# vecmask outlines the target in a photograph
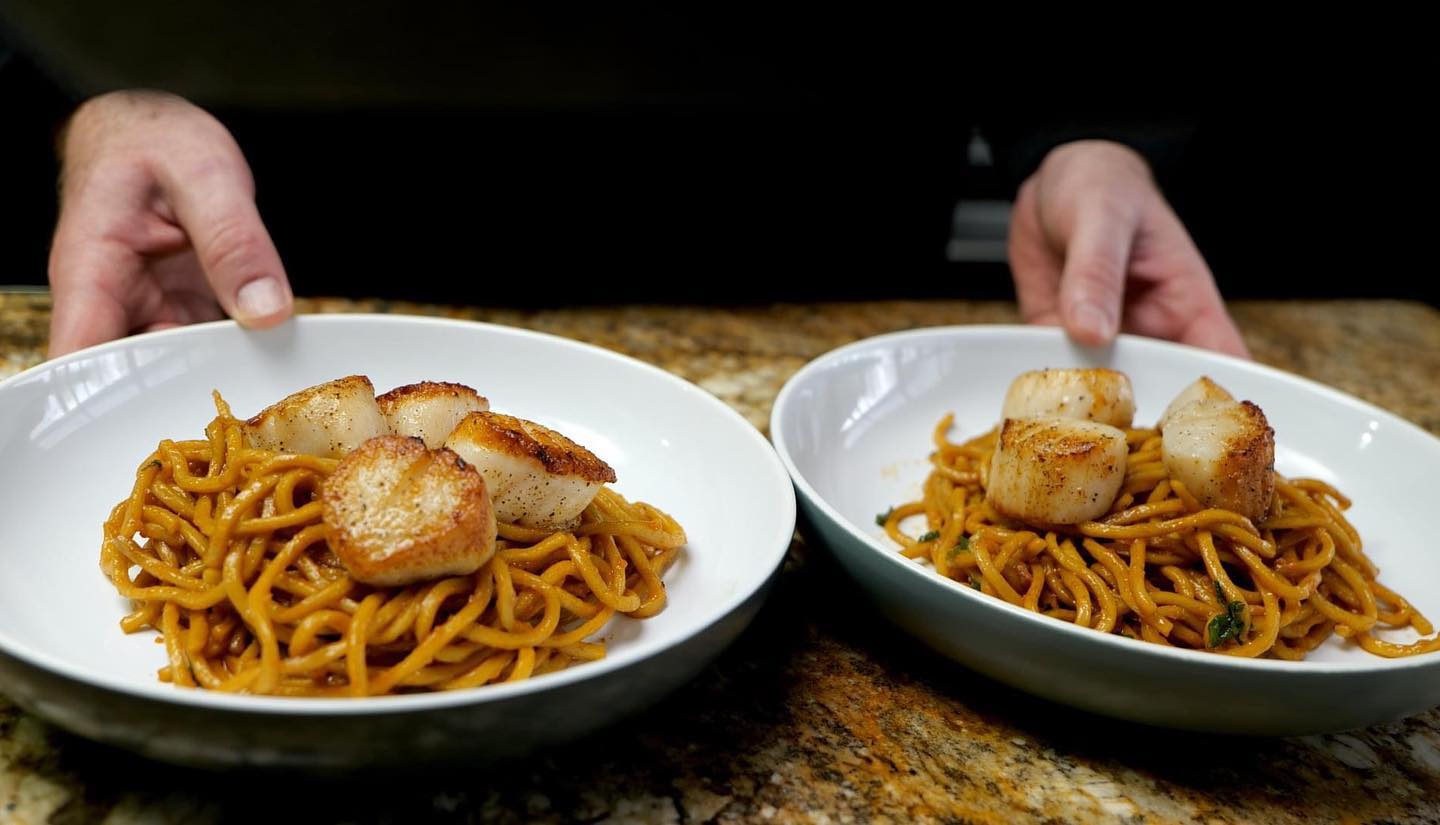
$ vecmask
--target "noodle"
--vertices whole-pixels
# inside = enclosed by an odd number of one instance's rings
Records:
[[[1169,478],[1160,459],[1161,435],[1150,428],[1127,430],[1128,460],[1120,495],[1104,517],[1057,530],[1040,530],[1000,516],[985,502],[986,479],[997,436],[995,429],[961,444],[947,438],[954,416],[946,415],[935,428],[931,470],[920,500],[902,503],[876,519],[907,558],[927,560],[942,575],[1026,609],[1085,626],[1155,643],[1241,656],[1298,660],[1333,636],[1351,639],[1371,654],[1395,658],[1440,650],[1440,636],[1413,605],[1377,581],[1378,570],[1362,550],[1359,534],[1343,515],[1351,501],[1331,486],[1316,480],[1275,477],[1276,494],[1268,517],[1258,525],[1232,511],[1205,508],[1179,481]],[[1377,629],[1412,629],[1422,637],[1406,645],[1376,637]],[[907,519],[924,516],[927,531],[916,539],[900,529]]]
[[[353,580],[327,544],[317,492],[339,461],[313,456],[280,454],[246,446],[239,423],[216,393],[217,415],[200,441],[164,441],[139,466],[130,495],[114,507],[105,522],[100,567],[134,609],[120,623],[127,634],[150,628],[162,634],[167,662],[158,677],[183,687],[290,696],[358,696],[468,688],[504,681],[517,681],[605,656],[605,643],[584,641],[618,613],[637,618],[653,616],[666,605],[663,575],[687,540],[676,520],[646,503],[632,503],[603,486],[572,531],[552,532],[501,523],[494,558],[473,574],[392,587],[373,587]]]

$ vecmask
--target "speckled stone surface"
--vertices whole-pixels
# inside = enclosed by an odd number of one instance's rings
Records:
[[[311,791],[281,806],[279,793],[257,793],[242,778],[193,773],[153,764],[58,732],[0,699],[0,823],[281,821],[332,822],[1108,822],[1440,822],[1440,710],[1369,730],[1324,737],[1258,740],[1175,733],[1102,720],[1028,697],[940,659],[859,607],[861,597],[825,556],[796,541],[773,597],[745,636],[691,684],[642,717],[567,748],[502,767],[415,776],[396,783],[283,781]],[[657,307],[582,308],[541,311],[461,309],[310,299],[301,311],[382,311],[442,314],[529,327],[597,343],[657,364],[706,387],[762,427],[781,383],[808,359],[843,343],[880,332],[940,324],[1015,321],[1010,304],[955,302],[838,304],[716,309]],[[1368,302],[1242,302],[1232,308],[1257,359],[1323,381],[1440,433],[1440,311],[1416,303]],[[41,360],[49,304],[45,295],[0,294],[0,378]]]

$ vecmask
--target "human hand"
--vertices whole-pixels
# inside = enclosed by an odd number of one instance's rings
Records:
[[[1109,141],[1079,141],[1057,146],[1019,190],[1013,212],[1009,241],[1010,261],[1021,311],[1027,322],[1062,325],[1076,341],[1089,345],[1107,344],[1121,330],[1172,340],[1243,357],[1250,357],[1243,340],[1225,308],[1212,275],[1187,231],[1161,194],[1144,159],[1131,149]]]
[[[101,95],[83,104],[71,118],[62,143],[61,209],[48,266],[53,302],[49,349],[51,357],[130,334],[220,318],[222,311],[248,327],[271,327],[292,315],[293,299],[286,273],[256,208],[251,172],[236,142],[216,118],[178,97],[162,93],[126,91]]]

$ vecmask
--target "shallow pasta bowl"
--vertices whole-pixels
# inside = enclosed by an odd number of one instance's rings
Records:
[[[126,339],[40,365],[0,384],[0,607],[0,692],[64,729],[160,758],[190,764],[343,768],[392,762],[421,763],[443,758],[511,756],[574,738],[646,706],[691,678],[750,622],[787,548],[794,526],[794,492],[773,451],[756,429],[711,395],[661,370],[599,348],[543,334],[469,322],[389,316],[307,316],[274,330],[254,334],[226,321]],[[617,618],[599,633],[608,644],[607,657],[525,681],[450,692],[355,699],[303,699],[238,695],[172,687],[156,680],[165,655],[152,633],[122,635],[117,623],[128,607],[98,569],[100,523],[132,485],[135,467],[161,438],[194,438],[214,414],[209,392],[218,388],[237,413],[247,415],[300,388],[356,372],[368,375],[379,390],[425,379],[465,382],[489,397],[495,409],[537,420],[586,445],[616,469],[620,494],[659,505],[685,526],[690,543],[665,576],[670,603],[660,615],[643,621]]]
[[[821,538],[887,617],[943,654],[1019,689],[1090,711],[1156,725],[1217,732],[1289,734],[1343,730],[1399,718],[1440,704],[1440,652],[1390,660],[1333,638],[1300,662],[1240,659],[1205,652],[1175,649],[1101,633],[1026,611],[934,573],[932,568],[903,558],[875,521],[876,514],[901,501],[917,499],[928,471],[932,429],[945,413],[954,412],[956,440],[993,428],[1008,384],[1022,371],[1047,367],[1104,366],[1127,372],[1135,387],[1138,425],[1154,423],[1175,393],[1201,375],[1210,375],[1238,397],[1259,403],[1276,431],[1276,469],[1284,475],[1316,477],[1334,484],[1355,501],[1348,514],[1386,582],[1433,619],[1440,618],[1440,553],[1433,553],[1434,467],[1440,466],[1440,440],[1388,412],[1313,382],[1265,366],[1168,343],[1126,335],[1105,351],[1076,348],[1058,330],[1021,327],[969,327],[916,330],[868,339],[823,355],[799,371],[784,387],[772,411],[771,436],[800,493],[801,508]]]

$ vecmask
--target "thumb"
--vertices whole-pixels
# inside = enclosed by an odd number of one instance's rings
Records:
[[[1103,345],[1113,340],[1119,329],[1128,266],[1137,222],[1133,215],[1121,215],[1104,208],[1081,209],[1065,244],[1064,264],[1060,279],[1059,306],[1062,323],[1073,338],[1085,345]]]
[[[172,174],[161,173],[162,185],[178,222],[188,236],[205,275],[224,311],[246,327],[268,327],[282,322],[293,313],[293,293],[277,251],[253,201],[251,176],[236,146],[234,158],[207,163],[202,172],[180,180]]]

